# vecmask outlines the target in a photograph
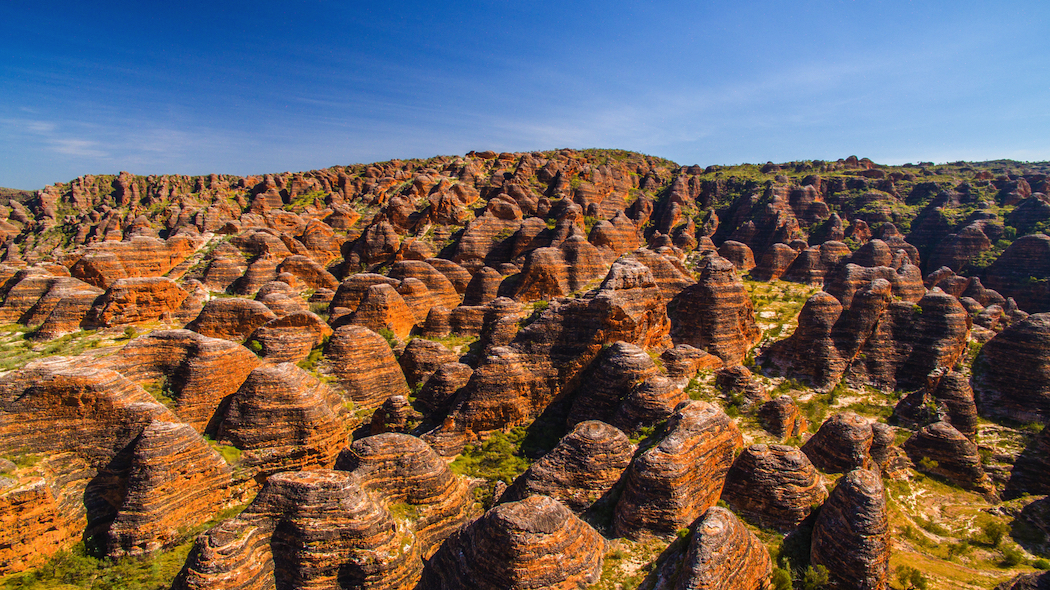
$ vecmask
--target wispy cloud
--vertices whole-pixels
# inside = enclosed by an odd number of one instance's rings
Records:
[[[67,138],[57,138],[48,140],[54,152],[66,155],[97,158],[104,158],[108,156],[108,153],[98,148],[98,143],[93,141],[81,139]]]

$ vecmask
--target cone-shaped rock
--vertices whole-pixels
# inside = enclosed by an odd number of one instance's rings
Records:
[[[409,395],[410,391],[401,369],[388,343],[382,336],[362,326],[348,325],[337,328],[325,347],[325,366],[338,380],[356,406],[363,408],[376,408],[392,395]]]
[[[784,445],[772,445],[758,444],[747,448],[737,458],[727,475],[722,497],[735,510],[762,526],[785,530],[792,529],[808,516],[815,505],[821,504],[828,495],[819,474],[805,454],[795,447]]]
[[[749,348],[758,342],[761,333],[755,322],[753,306],[743,285],[736,275],[732,262],[719,257],[711,257],[707,261],[696,284],[686,288],[670,303],[672,324],[671,335],[675,343],[685,343],[705,350],[723,359],[726,363],[739,364]]]
[[[976,381],[979,408],[983,415],[995,417],[1007,417],[1021,422],[1044,421],[1050,417],[1050,313],[1038,313],[1030,316],[1025,320],[1012,324],[985,344],[977,364],[984,369]]]
[[[520,501],[496,506],[479,519],[451,537],[427,564],[420,588],[427,590],[449,590],[469,587],[481,590],[522,590],[532,588],[582,588],[597,582],[601,574],[605,543],[600,535],[561,504],[552,498],[536,495]]]
[[[865,470],[855,470],[842,477],[821,510],[812,532],[811,563],[827,567],[830,581],[834,588],[866,590],[882,590],[887,589],[890,552],[890,543],[886,500],[882,481],[876,472]]]
[[[766,588],[772,572],[772,563],[766,546],[729,510],[716,506],[708,509],[695,526],[674,590],[762,590]]]
[[[579,422],[572,431],[561,439],[557,446],[535,463],[510,486],[500,501],[516,501],[532,495],[546,495],[558,500],[577,513],[583,513],[614,486],[630,463],[634,448],[625,434],[618,429],[599,421]]]
[[[241,462],[260,472],[270,474],[283,470],[315,466],[331,466],[338,452],[345,446],[346,434],[344,426],[337,413],[344,411],[337,395],[315,377],[291,363],[264,365],[254,370],[231,400],[218,430],[218,440],[244,451]]]
[[[232,470],[218,453],[189,425],[154,420],[133,444],[133,455],[124,500],[108,532],[109,556],[148,554],[178,541],[182,530],[203,524],[222,508],[228,499]]]
[[[626,487],[615,511],[614,529],[617,534],[635,538],[647,532],[662,536],[672,535],[679,529],[690,524],[719,499],[726,474],[732,464],[735,450],[742,445],[741,435],[734,422],[719,409],[705,402],[689,401],[679,406],[667,424],[668,433],[659,443],[638,457],[628,470]]]
[[[801,449],[818,468],[831,472],[846,472],[859,468],[868,468],[872,466],[870,451],[873,439],[873,435],[870,423],[865,419],[852,412],[837,413],[826,420]]]
[[[904,443],[903,447],[911,459],[920,469],[946,478],[966,488],[986,493],[993,492],[994,488],[983,468],[977,445],[968,439],[950,424],[942,421],[924,427]]]

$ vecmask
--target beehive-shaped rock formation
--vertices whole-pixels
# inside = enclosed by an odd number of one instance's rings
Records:
[[[611,421],[621,401],[633,387],[648,377],[656,374],[657,368],[654,362],[644,350],[637,346],[624,342],[617,342],[603,349],[592,365],[591,372],[581,385],[569,413],[568,421],[570,425],[587,420]]]
[[[449,363],[456,363],[460,357],[441,343],[421,338],[414,338],[406,346],[398,360],[406,380],[414,386],[422,385],[440,366]]]
[[[456,589],[469,586],[481,590],[522,590],[530,588],[570,588],[585,587],[598,581],[601,573],[605,543],[600,535],[561,504],[552,498],[536,495],[520,501],[496,506],[479,519],[451,537],[427,565],[420,588],[428,590]]]
[[[677,406],[688,399],[688,394],[671,379],[660,375],[652,375],[633,387],[622,401],[612,419],[611,423],[626,432],[633,433],[641,427],[654,425],[669,418]]]
[[[806,376],[823,388],[832,385],[845,375],[886,387],[919,387],[925,384],[927,375],[936,370],[944,371],[955,365],[964,351],[970,327],[969,316],[958,300],[938,290],[930,292],[914,303],[894,300],[891,283],[877,278],[855,293],[846,307],[828,293],[818,293],[808,300],[799,317],[799,326],[791,336],[770,346],[766,352],[767,357],[790,372]]]
[[[390,432],[406,432],[412,430],[419,422],[423,418],[422,414],[414,409],[408,399],[402,395],[392,395],[378,407],[373,414],[369,426],[370,435],[375,435]]]
[[[309,588],[358,587],[397,588],[408,587],[417,577],[421,566],[416,544],[406,540],[388,512],[363,487],[355,475],[337,471],[316,470],[281,473],[270,477],[251,505],[241,515],[199,536],[174,588]]]
[[[750,347],[757,343],[761,333],[755,322],[753,306],[743,285],[737,277],[732,263],[720,257],[710,257],[701,271],[700,278],[696,284],[686,288],[669,304],[672,326],[671,335],[675,343],[684,343],[707,351],[722,359],[728,364],[739,364]]]
[[[174,410],[181,420],[193,426],[198,432],[213,431],[217,424],[215,418],[222,402],[238,390],[250,372],[260,364],[256,356],[244,347],[224,339],[207,337],[188,330],[167,330],[154,332],[133,340],[114,355],[103,359],[103,363],[120,372],[126,377],[141,385],[167,390],[171,397]]]
[[[347,433],[339,414],[345,411],[338,395],[313,376],[291,363],[264,365],[255,369],[232,397],[218,430],[218,440],[243,450],[242,463],[259,473],[270,474],[285,470],[315,466],[331,466],[337,454],[345,445]]]
[[[158,277],[168,272],[194,252],[196,245],[193,240],[184,236],[173,236],[166,241],[144,236],[135,236],[126,241],[104,242],[92,245],[70,270],[72,275],[100,288],[108,288],[119,279],[138,277]]]
[[[178,541],[181,530],[197,526],[208,520],[224,506],[229,496],[232,470],[218,453],[189,425],[154,420],[133,443],[132,459],[123,502],[107,534],[109,556],[148,554]]]
[[[924,427],[904,443],[903,448],[919,469],[944,477],[966,488],[985,493],[993,492],[994,488],[983,468],[976,444],[968,439],[950,424],[942,421]]]
[[[392,265],[387,276],[400,280],[408,278],[414,278],[420,280],[427,288],[434,298],[433,303],[452,309],[458,306],[462,299],[455,287],[447,277],[427,262],[411,260],[405,260]]]
[[[667,426],[668,434],[656,445],[638,457],[628,470],[625,490],[615,510],[614,529],[617,534],[635,538],[646,533],[666,536],[691,523],[719,499],[726,474],[732,464],[735,450],[742,445],[741,435],[735,424],[721,410],[705,402],[690,401],[679,405]]]
[[[443,459],[423,441],[413,436],[397,433],[385,433],[360,439],[342,451],[337,461],[337,468],[353,472],[363,487],[387,505],[406,504],[412,507],[413,515],[411,526],[417,540],[420,554],[428,558],[445,539],[467,521],[473,501],[467,481],[454,476]]]
[[[1043,429],[1027,447],[1017,459],[1014,465],[1003,495],[1006,499],[1013,498],[1027,493],[1034,495],[1050,494],[1050,429],[1044,425]]]
[[[240,298],[215,298],[208,301],[196,319],[187,324],[186,328],[208,337],[225,339],[240,342],[249,336],[256,329],[277,317],[263,302]]]
[[[805,454],[795,447],[783,445],[772,445],[758,444],[746,448],[736,460],[727,474],[722,497],[733,509],[762,526],[785,530],[791,530],[806,518],[815,506],[823,502],[828,495],[819,474]]]
[[[325,347],[325,369],[336,377],[355,405],[364,408],[376,408],[392,395],[409,395],[410,391],[400,367],[387,341],[380,335],[362,326],[348,325],[336,329]]]
[[[1043,421],[1050,417],[1050,313],[1039,313],[1012,324],[985,344],[976,363],[984,369],[974,383],[981,413],[993,417],[1005,417],[1024,422]]]
[[[309,311],[295,311],[266,323],[256,329],[248,339],[248,346],[258,349],[259,356],[272,363],[297,362],[307,358],[311,350],[322,342],[324,338],[332,334],[332,330],[322,318]]]
[[[880,590],[887,589],[890,551],[889,527],[884,487],[877,472],[856,469],[841,478],[821,510],[812,532],[811,563],[824,566],[828,570],[830,583],[839,588],[855,588],[861,590]]]
[[[86,532],[90,535],[104,533],[116,514],[121,498],[120,493],[114,498],[106,495],[107,481],[119,489],[122,485],[120,474],[111,469],[111,465],[154,420],[177,422],[175,415],[138,386],[114,371],[91,364],[80,358],[53,357],[31,363],[19,370],[0,377],[0,456],[16,456],[28,453],[44,455],[42,468],[48,493],[36,488],[34,482],[26,481],[25,493],[15,491],[4,499],[16,509],[27,501],[40,502],[41,529],[14,527],[11,533],[17,535],[40,535],[39,550],[43,552],[69,547]],[[0,549],[0,563],[9,563],[23,548],[14,545]],[[155,515],[161,520],[169,515]]]
[[[772,563],[767,549],[757,537],[729,510],[717,506],[709,508],[695,525],[681,570],[676,579],[674,590],[720,590],[724,589],[761,590],[766,588],[772,572]]]
[[[818,468],[831,472],[847,472],[859,468],[866,469],[872,466],[870,454],[873,438],[871,424],[865,419],[852,412],[834,414],[824,422],[816,433],[807,442],[801,449]]]
[[[626,435],[614,427],[599,421],[585,421],[577,424],[572,431],[561,439],[556,447],[531,466],[508,489],[500,501],[516,501],[532,495],[545,495],[561,501],[567,508],[581,514],[613,488],[630,463],[634,449]]]
[[[384,283],[380,283],[369,287],[360,303],[349,319],[349,323],[365,327],[375,332],[388,330],[401,340],[407,340],[417,320],[416,315],[408,303],[394,287]]]
[[[169,319],[180,307],[189,294],[170,279],[162,277],[117,279],[103,295],[96,300],[83,321],[87,327],[105,327],[135,323],[160,319]]]
[[[798,436],[808,428],[807,422],[794,401],[790,396],[783,395],[769,401],[759,407],[758,416],[763,428],[774,435],[783,438]]]

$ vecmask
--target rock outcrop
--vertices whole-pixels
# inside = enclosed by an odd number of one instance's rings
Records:
[[[786,531],[791,530],[809,516],[815,506],[821,504],[828,495],[819,474],[805,453],[792,446],[758,444],[746,448],[736,459],[727,474],[724,488],[721,497],[735,510],[761,526]]]
[[[255,477],[259,482],[267,475],[292,469],[333,466],[336,455],[345,445],[347,437],[345,425],[339,416],[346,411],[339,396],[310,374],[291,363],[264,365],[254,369],[230,401],[217,431],[217,439],[224,444],[231,445],[243,451],[242,465],[259,474]]]
[[[40,477],[17,479],[0,476],[0,575],[17,572],[41,564],[58,551],[71,545],[78,535],[77,526],[69,520],[63,512],[46,480]]]
[[[789,372],[805,376],[821,387],[833,385],[844,375],[885,387],[919,387],[925,385],[927,375],[936,370],[944,371],[954,366],[964,352],[970,326],[969,315],[956,298],[935,289],[914,303],[894,300],[891,285],[883,279],[876,279],[855,293],[848,308],[827,293],[818,293],[808,300],[799,317],[799,326],[791,336],[770,346],[764,355]]]
[[[479,519],[451,537],[427,565],[420,588],[427,590],[453,589],[469,586],[482,590],[523,590],[529,588],[562,588],[585,587],[598,581],[601,574],[605,543],[600,535],[553,498],[537,495],[520,501],[496,506]]]
[[[112,242],[104,242],[92,245],[85,253],[70,269],[71,275],[95,286],[106,289],[120,279],[146,277],[159,277],[167,273],[193,253],[196,248],[194,241],[184,236],[174,236],[166,241],[143,236],[135,236],[126,241]]]
[[[689,399],[688,394],[672,379],[659,375],[653,375],[633,387],[620,404],[612,419],[612,424],[626,432],[634,433],[644,426],[652,426],[668,419],[679,404]]]
[[[182,531],[204,523],[225,506],[231,491],[232,469],[220,455],[189,425],[154,420],[132,444],[132,457],[123,501],[107,533],[108,552],[111,557],[148,554],[178,542]]]
[[[381,283],[370,286],[366,291],[363,298],[349,319],[349,323],[367,328],[375,332],[388,331],[402,341],[406,341],[417,321],[416,315],[407,302],[396,289],[388,284]],[[421,324],[426,316],[423,312],[423,318],[418,320]],[[426,288],[420,283],[425,295]]]
[[[864,590],[882,590],[888,587],[890,545],[887,507],[883,485],[878,473],[866,470],[854,470],[841,478],[818,515],[812,534],[811,563],[826,567],[829,573],[829,581],[834,587]]]
[[[105,327],[172,318],[189,294],[170,279],[162,277],[119,279],[114,281],[104,294],[95,301],[86,316],[84,324],[89,327]]]
[[[459,356],[441,343],[421,338],[414,338],[406,346],[398,360],[406,380],[413,386],[419,386],[426,382],[433,373],[445,364],[458,362]]]
[[[306,359],[313,348],[321,344],[325,338],[332,334],[332,330],[322,318],[309,311],[296,311],[270,321],[255,329],[248,339],[247,346],[253,350],[262,358],[271,363],[296,362]]]
[[[673,535],[678,529],[690,524],[717,501],[721,493],[725,477],[732,463],[735,450],[742,445],[741,435],[735,424],[719,409],[705,402],[689,401],[679,406],[667,424],[668,434],[656,445],[637,457],[628,470],[625,489],[615,511],[614,530],[616,534],[634,538],[647,533],[663,536]]]
[[[994,493],[994,488],[983,468],[976,444],[967,438],[950,424],[942,421],[924,427],[904,443],[903,447],[918,469],[943,477],[965,488],[985,493]]]
[[[767,588],[773,567],[768,551],[759,539],[729,510],[716,506],[708,509],[695,525],[683,563],[674,586],[674,590],[714,590],[719,589],[762,590]]]
[[[513,339],[505,346],[488,346],[469,382],[453,403],[447,418],[439,428],[425,436],[441,454],[454,454],[479,433],[511,426],[536,417],[555,399],[579,386],[585,370],[599,354],[604,344],[621,341],[644,348],[661,348],[667,344],[668,321],[660,292],[647,268],[635,260],[623,258],[614,263],[602,286],[592,296],[554,301],[523,329],[513,331]],[[512,323],[517,325],[518,319],[512,316]]]
[[[984,415],[994,417],[1004,417],[1023,422],[1044,421],[1050,417],[1050,313],[1039,313],[1012,324],[985,344],[975,364],[978,368],[975,386],[979,411]]]
[[[325,588],[355,586],[396,588],[409,586],[422,569],[415,543],[404,544],[404,536],[389,514],[361,484],[353,474],[327,470],[285,472],[271,476],[250,506],[239,516],[216,527],[199,537],[173,587],[180,589],[227,588]]]
[[[763,428],[772,434],[781,438],[786,438],[800,435],[807,430],[808,424],[794,400],[789,396],[783,395],[761,405],[758,411],[758,417]]]
[[[568,424],[572,425],[587,420],[611,421],[622,400],[634,386],[658,372],[654,362],[644,350],[637,346],[621,341],[613,344],[603,349],[592,365],[589,376],[585,378],[577,392],[568,417]]]
[[[33,362],[0,378],[0,456],[43,454],[41,469],[48,492],[37,487],[37,480],[25,481],[13,490],[3,492],[3,501],[22,514],[36,513],[41,519],[35,526],[14,526],[10,533],[32,543],[42,552],[69,547],[84,535],[103,535],[117,515],[124,493],[111,493],[126,487],[127,449],[154,420],[177,422],[175,415],[158,403],[140,387],[116,372],[76,358],[53,357]],[[12,563],[23,547],[0,548],[0,563]],[[173,516],[163,512],[147,519],[155,522]],[[143,536],[142,541],[148,544],[157,540]],[[25,506],[27,501],[39,502],[37,507]],[[39,542],[24,535],[39,535]]]
[[[803,445],[802,450],[818,468],[831,472],[847,472],[857,469],[868,469],[872,467],[870,452],[873,440],[873,434],[870,422],[852,412],[834,414],[824,422],[816,433]]]
[[[277,317],[263,302],[240,298],[213,298],[207,302],[196,319],[186,325],[186,329],[194,331],[211,338],[222,338],[238,342],[243,341],[258,328]]]
[[[561,439],[556,447],[527,469],[507,490],[501,498],[501,502],[516,501],[534,495],[548,496],[557,500],[576,513],[583,513],[612,489],[630,463],[634,449],[626,435],[616,428],[599,421],[586,421],[576,424],[572,431]]]
[[[443,459],[420,438],[400,433],[385,433],[360,439],[341,452],[336,464],[337,469],[350,471],[359,478],[360,484],[388,507],[404,503],[412,507],[412,527],[420,555],[425,558],[430,556],[447,537],[466,523],[471,514],[473,500],[466,480],[454,476]]]
[[[115,354],[101,361],[136,383],[170,397],[172,408],[182,421],[191,425],[199,432],[213,433],[217,425],[217,413],[225,400],[238,390],[247,377],[260,363],[256,356],[243,346],[220,338],[210,338],[188,330],[167,330],[154,332],[131,341]]]
[[[1050,291],[1044,279],[1050,276],[1050,237],[1043,234],[1033,234],[1017,238],[986,270],[983,276],[983,282],[988,288],[996,291],[1004,297],[1013,298],[1021,309],[1030,313],[1040,313],[1050,311]]]
[[[325,347],[324,369],[336,377],[340,386],[346,390],[347,394],[356,406],[363,408],[376,408],[392,395],[408,396],[410,391],[404,375],[387,341],[380,335],[362,326],[348,325],[336,329]]]
[[[755,321],[752,303],[743,285],[737,277],[732,263],[720,257],[708,258],[696,284],[686,288],[669,304],[669,314],[672,321],[671,336],[676,344],[683,343],[708,351],[729,364],[740,364],[748,350],[758,342],[761,333]]]

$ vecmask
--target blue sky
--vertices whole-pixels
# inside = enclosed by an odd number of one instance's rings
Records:
[[[883,163],[1001,158],[1050,160],[1050,4],[1044,0],[985,2],[819,0],[810,2],[404,2],[66,2],[3,0],[0,13],[0,186],[33,189],[88,173],[266,173],[490,149],[501,151],[599,147],[629,149],[700,165],[866,156]]]

